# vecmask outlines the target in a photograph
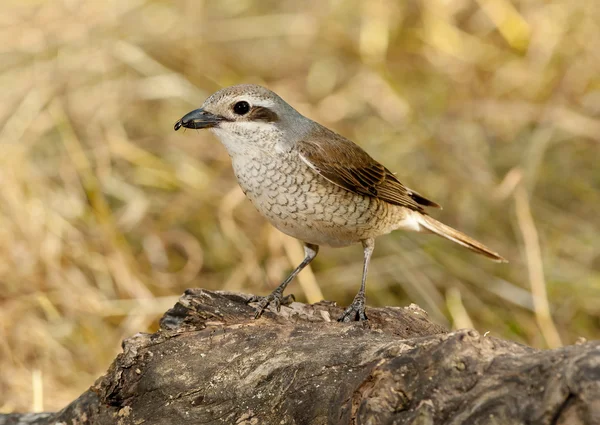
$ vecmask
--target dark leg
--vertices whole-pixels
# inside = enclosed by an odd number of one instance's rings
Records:
[[[366,280],[371,256],[374,249],[374,239],[367,239],[362,241],[364,256],[363,271],[361,287],[350,306],[345,310],[338,320],[339,322],[362,321],[368,320],[365,312],[365,304],[366,300],[365,295]]]
[[[304,244],[305,258],[296,268],[271,294],[265,297],[259,296],[253,296],[247,303],[257,302],[255,318],[259,318],[267,306],[274,301],[277,311],[280,311],[281,304],[289,304],[296,298],[291,294],[283,298],[283,292],[287,286],[301,270],[307,266],[316,256],[320,246],[307,243]]]

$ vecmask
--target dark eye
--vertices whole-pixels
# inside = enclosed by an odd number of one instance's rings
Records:
[[[250,110],[250,106],[248,102],[244,101],[240,101],[235,104],[233,108],[234,112],[238,115],[245,115]]]

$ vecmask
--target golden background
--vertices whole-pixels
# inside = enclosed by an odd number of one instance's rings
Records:
[[[120,340],[140,331],[154,331],[159,317],[188,286],[268,294],[302,258],[300,244],[273,229],[245,199],[234,179],[226,151],[209,132],[173,132],[173,123],[221,87],[248,81],[270,87],[304,114],[356,141],[411,187],[445,207],[432,215],[480,240],[509,259],[510,264],[496,264],[434,236],[396,233],[378,239],[367,288],[368,305],[421,305],[435,321],[455,328],[468,327],[542,348],[600,336],[600,3],[594,0],[508,0],[313,1],[205,0],[66,1],[4,0],[0,22],[0,412],[59,409],[91,385],[120,350]],[[322,296],[346,306],[359,288],[363,252],[357,247],[322,250],[311,271],[305,271],[288,290],[300,300],[318,301]]]

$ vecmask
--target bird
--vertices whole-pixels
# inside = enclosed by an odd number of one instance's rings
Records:
[[[353,301],[337,320],[341,322],[367,321],[365,289],[370,260],[375,246],[375,239],[396,230],[433,233],[458,244],[497,262],[507,262],[503,257],[476,240],[430,216],[426,208],[442,208],[438,204],[406,186],[388,169],[355,143],[320,124],[304,116],[271,90],[255,84],[241,84],[220,89],[205,100],[201,107],[186,114],[174,124],[174,129],[209,129],[222,143],[230,156],[234,173],[241,188],[257,210],[278,230],[302,242],[304,246],[304,259],[269,296],[252,296],[247,303],[255,303],[255,318],[259,318],[265,309],[272,304],[278,312],[282,304],[287,304],[294,300],[293,295],[283,296],[286,287],[318,254],[320,246],[341,247],[361,243],[363,250],[363,268],[360,288]]]

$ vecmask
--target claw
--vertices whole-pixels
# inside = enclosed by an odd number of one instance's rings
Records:
[[[345,309],[341,316],[338,318],[338,322],[342,322],[347,323],[354,321],[367,321],[368,319],[365,312],[364,300],[357,300],[355,299],[349,307]]]
[[[281,309],[281,305],[288,305],[295,301],[295,298],[293,294],[290,294],[284,297],[280,291],[276,290],[267,296],[259,296],[253,295],[247,302],[248,304],[257,302],[254,319],[257,319],[261,316],[265,309],[273,302],[278,313]]]

